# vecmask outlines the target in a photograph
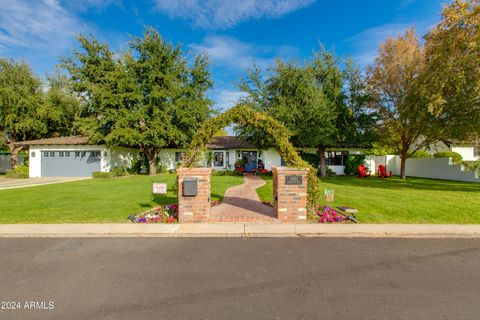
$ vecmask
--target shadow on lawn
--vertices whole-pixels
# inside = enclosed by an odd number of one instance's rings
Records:
[[[321,183],[322,182],[334,185],[340,185],[358,187],[392,189],[430,190],[443,191],[472,192],[480,192],[480,184],[478,183],[461,182],[445,180],[440,180],[421,178],[407,178],[403,180],[397,177],[381,179],[376,177],[364,178],[359,178],[351,176],[337,176],[335,177],[321,178]]]
[[[152,206],[152,202],[159,206],[164,205],[174,204],[178,203],[178,201],[177,197],[167,196],[156,196],[149,202],[139,203],[139,206],[143,208],[151,208]]]

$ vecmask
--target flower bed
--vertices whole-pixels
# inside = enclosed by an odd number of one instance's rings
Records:
[[[178,223],[178,205],[173,204],[171,205],[166,205],[159,207],[151,209],[142,213],[136,215],[132,213],[129,217],[130,220],[135,223]]]
[[[213,206],[217,206],[221,204],[221,201],[219,200],[213,200],[211,203],[212,208]]]
[[[324,205],[325,206],[319,207],[317,208],[316,213],[319,217],[318,223],[349,223],[351,222],[358,223],[358,222],[354,215],[348,215],[339,211],[336,210],[328,206]]]

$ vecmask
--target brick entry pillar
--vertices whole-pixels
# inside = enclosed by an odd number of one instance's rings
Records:
[[[285,167],[272,167],[273,175],[274,211],[277,218],[282,222],[297,223],[306,221],[307,189],[307,178],[308,170]]]
[[[210,168],[178,168],[177,171],[178,193],[179,217],[179,223],[204,222],[208,219],[211,205],[210,204],[211,177],[212,169]],[[197,191],[195,196],[184,196],[183,185],[185,178],[188,180],[197,180]]]

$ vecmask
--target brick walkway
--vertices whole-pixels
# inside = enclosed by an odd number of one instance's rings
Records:
[[[209,222],[244,222],[277,223],[278,221],[274,216],[274,212],[272,207],[263,204],[260,200],[255,190],[257,188],[265,184],[265,181],[258,177],[253,175],[244,175],[244,184],[229,188],[226,192],[223,201],[220,205],[211,208]]]

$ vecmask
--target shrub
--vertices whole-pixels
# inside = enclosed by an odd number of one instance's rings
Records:
[[[421,150],[419,150],[414,153],[414,154],[409,157],[412,158],[431,158],[430,152],[429,154],[427,151]]]
[[[463,159],[461,155],[455,152],[450,151],[447,151],[443,152],[438,152],[433,155],[436,158],[452,158],[452,162],[456,164],[461,164]]]
[[[126,168],[124,167],[115,167],[111,169],[111,173],[115,176],[124,176],[128,175],[128,172]]]
[[[139,159],[131,162],[131,166],[127,169],[130,174],[140,174],[142,170],[142,167],[144,163],[144,161],[145,160]]]
[[[307,153],[301,152],[300,155],[301,158],[315,168],[318,168],[320,165],[320,160],[318,155],[317,154]]]
[[[480,160],[476,160],[478,161],[463,161],[463,165],[466,170],[477,172],[480,177]]]
[[[336,175],[336,172],[329,167],[327,165],[326,169],[326,173],[328,176],[332,176]]]
[[[93,172],[92,175],[92,177],[96,179],[99,178],[113,178],[117,176],[112,172]]]
[[[167,168],[161,163],[159,161],[156,166],[157,174],[164,174],[168,172]]]
[[[360,164],[365,164],[365,155],[361,154],[362,155],[354,155],[350,154],[346,159],[344,173],[347,175],[356,175],[357,173],[357,169]]]
[[[28,166],[24,165],[18,165],[16,168],[8,170],[5,175],[5,177],[10,178],[15,178],[24,179],[29,178],[29,171]]]
[[[266,170],[268,169],[264,169],[260,171],[258,171],[257,175],[260,176],[273,176],[273,172],[271,171]]]
[[[239,171],[227,170],[213,170],[212,173],[212,175],[217,176],[242,176],[243,174],[243,173]]]

